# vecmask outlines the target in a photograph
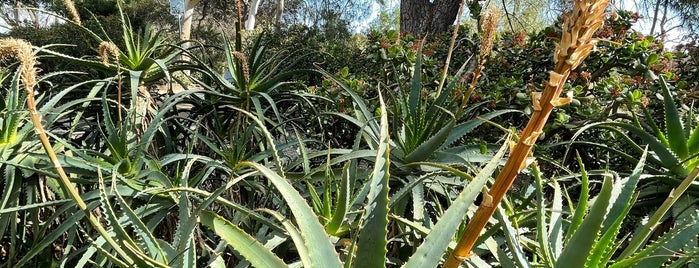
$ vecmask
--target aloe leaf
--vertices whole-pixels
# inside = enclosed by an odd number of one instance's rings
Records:
[[[346,161],[354,159],[363,159],[368,158],[375,157],[377,152],[376,150],[359,150],[355,151],[343,150],[339,150],[337,151],[334,150],[326,152],[328,153],[332,152],[334,154],[337,152],[348,152],[331,159],[327,165],[332,165],[339,164]],[[309,178],[317,173],[321,172],[325,170],[325,166],[321,166],[311,170],[311,173],[303,174],[302,178]],[[312,153],[308,156],[311,158],[316,155]],[[320,155],[326,155],[321,150]]]
[[[699,247],[693,247],[695,248],[685,253],[678,257],[678,259],[673,261],[672,263],[665,266],[663,267],[668,268],[685,268],[689,266],[686,264],[692,261],[696,264],[697,257],[699,256]]]
[[[310,256],[307,245],[305,243],[303,237],[298,228],[296,228],[290,220],[285,217],[279,212],[267,209],[259,209],[263,212],[272,215],[276,220],[280,222],[286,231],[286,234],[291,238],[295,245],[298,253],[299,258],[301,259],[301,263],[308,267],[312,266],[313,262],[310,258]]]
[[[667,84],[665,80],[662,76],[659,76],[659,82],[662,89],[665,114],[665,124],[667,137],[671,150],[675,153],[682,159],[686,158],[689,154],[687,146],[687,141],[679,111],[670,92]]]
[[[411,180],[402,187],[395,193],[391,196],[388,205],[391,209],[400,201],[404,198],[408,196],[409,193],[411,193],[413,188],[420,184],[426,179],[430,177],[430,176],[425,175],[417,178],[418,179]]]
[[[599,239],[595,244],[593,249],[590,252],[589,257],[586,262],[585,267],[606,267],[616,248],[615,241],[626,216],[633,206],[629,205],[622,212],[623,216],[614,218],[614,221],[604,226],[607,230]],[[636,202],[635,194],[634,197],[630,201]]]
[[[564,237],[563,222],[561,213],[563,210],[563,198],[561,189],[558,183],[554,180],[552,180],[552,185],[554,189],[552,205],[552,209],[548,226],[548,240],[550,244],[551,248],[550,249],[553,257],[556,259],[560,256],[563,248],[563,241]]]
[[[555,257],[552,250],[551,250],[547,233],[546,208],[544,194],[544,186],[538,166],[534,166],[530,168],[536,183],[536,225],[537,223],[536,232],[536,239],[538,242],[540,250],[539,251],[542,256],[545,267],[552,267],[554,264]]]
[[[609,177],[605,177],[602,188],[590,210],[588,215],[577,229],[556,262],[555,267],[582,267],[587,259],[593,247],[595,241],[599,235],[601,225],[605,218],[612,193],[612,179]]]
[[[167,264],[167,259],[165,254],[153,234],[141,220],[142,215],[138,215],[134,212],[126,201],[119,193],[117,188],[113,186],[116,184],[114,179],[112,183],[112,190],[123,212],[123,214],[130,224],[133,229],[141,238],[140,242],[144,243],[151,257],[156,261],[165,265]],[[116,173],[112,177],[116,179]]]
[[[689,136],[687,143],[688,150],[689,154],[694,154],[699,153],[699,124],[697,124],[697,125],[693,130]]]
[[[21,259],[14,264],[17,267],[25,267],[35,257],[39,254],[43,252],[49,246],[53,244],[56,240],[72,230],[75,230],[75,226],[78,221],[85,217],[85,213],[74,213],[66,218],[62,220],[60,225],[47,234],[39,241],[28,250]],[[88,206],[89,210],[95,209],[98,205],[98,203],[89,203]]]
[[[487,165],[480,171],[451,204],[444,214],[440,218],[427,236],[424,241],[417,249],[410,259],[405,263],[403,267],[410,268],[437,267],[441,260],[444,253],[449,245],[452,241],[455,234],[458,230],[455,226],[460,226],[467,211],[492,175],[492,174],[498,166],[508,147],[507,145],[503,145],[499,151]]]
[[[639,160],[637,164],[629,177],[621,180],[619,185],[614,185],[622,188],[611,207],[603,224],[602,232],[606,232],[608,229],[617,218],[623,218],[627,216],[623,211],[627,211],[627,207],[633,206],[633,197],[636,192],[636,188],[644,169],[646,156],[647,156],[647,149]]]
[[[276,148],[275,141],[271,134],[265,126],[265,124],[252,114],[244,110],[234,107],[235,110],[244,114],[254,121],[259,127],[261,131],[268,143],[269,149],[274,159],[277,170],[277,172],[281,177],[285,177],[281,160],[281,158]]]
[[[451,145],[459,139],[472,131],[482,124],[491,119],[504,114],[515,112],[522,112],[517,110],[513,110],[499,110],[487,113],[488,114],[481,115],[476,118],[457,124],[449,134],[449,135],[446,139],[442,144],[440,148],[441,149]]]
[[[339,186],[339,191],[336,202],[337,204],[335,210],[329,223],[325,227],[326,232],[333,234],[337,233],[341,226],[344,220],[350,205],[349,202],[351,190],[351,186],[350,181],[355,178],[349,178],[353,175],[350,171],[350,164],[349,162],[344,166]]]
[[[357,257],[353,267],[385,267],[386,263],[388,224],[388,204],[390,155],[389,147],[390,135],[389,137],[388,120],[385,105],[379,91],[379,97],[381,108],[380,129],[379,142],[373,170],[369,184],[369,192],[367,198],[367,204],[362,218],[363,222],[362,232],[359,235]]]
[[[502,248],[498,247],[497,248],[497,254],[499,262],[501,267],[506,268],[517,268],[520,267],[516,265],[504,251]]]
[[[678,252],[680,252],[682,248],[686,246],[688,241],[696,241],[696,237],[699,232],[699,224],[697,224],[697,215],[696,211],[694,216],[684,222],[677,223],[675,227],[647,246],[642,250],[630,257],[620,260],[609,268],[632,267],[661,267],[663,263],[668,262],[668,256],[673,256]]]
[[[144,151],[148,151],[147,145],[148,146],[152,144],[152,140],[157,132],[162,128],[162,124],[167,120],[165,118],[178,103],[185,97],[197,93],[203,93],[199,90],[194,90],[190,89],[179,92],[167,98],[160,107],[159,112],[153,116],[151,123],[141,136],[140,150]]]
[[[20,198],[19,196],[22,188],[23,176],[17,176],[17,169],[12,165],[8,165],[3,168],[3,188],[1,197],[0,208],[0,214],[1,218],[4,223],[0,234],[4,234],[5,226],[15,219],[5,219],[5,215],[2,213],[7,213],[12,211],[5,211],[11,206],[15,206],[19,204],[18,202]],[[12,162],[15,162],[19,160],[14,158],[9,160]],[[13,221],[12,224],[16,224]]]
[[[319,70],[317,71],[329,78],[331,80],[339,85],[343,90],[349,94],[353,101],[354,105],[356,105],[360,114],[366,119],[369,127],[374,135],[374,136],[378,136],[380,131],[379,130],[379,126],[372,120],[368,120],[373,117],[373,115],[366,106],[365,99],[360,96],[350,88],[342,81],[338,78],[327,72],[323,70]]]
[[[422,48],[422,44],[419,49],[418,54],[414,68],[413,76],[411,82],[411,88],[408,99],[408,105],[407,107],[409,115],[408,120],[412,121],[412,125],[417,125],[416,120],[420,120],[418,114],[420,110],[419,102],[421,98],[422,86]]]
[[[306,185],[308,189],[308,194],[313,210],[322,215],[318,215],[320,216],[324,216],[320,213],[322,210],[322,206],[323,206],[320,195],[317,192],[316,188],[308,181],[306,181]]]
[[[500,256],[500,260],[502,263],[504,259],[508,260],[510,267],[515,267],[526,268],[530,267],[529,263],[522,247],[522,244],[518,238],[519,234],[515,229],[512,224],[502,207],[498,207],[494,216],[500,223],[501,228],[505,235],[505,239],[508,247],[512,255],[512,260],[509,260],[509,257]],[[498,247],[499,253],[500,251],[500,247]],[[502,267],[505,267],[504,263]]]
[[[444,126],[433,136],[429,138],[429,139],[422,143],[405,157],[405,162],[409,163],[421,161],[428,159],[438,148],[442,146],[448,135],[451,133],[454,126],[454,122],[452,119],[448,124]]]
[[[654,213],[650,217],[648,221],[641,229],[636,231],[626,247],[619,257],[620,259],[628,257],[636,252],[646,241],[650,237],[652,229],[654,229],[665,215],[676,202],[685,192],[694,181],[699,174],[699,168],[695,167],[690,174],[686,176],[684,180],[675,188],[671,190],[666,199]]]
[[[431,223],[429,217],[425,217],[425,205],[426,207],[424,184],[418,184],[414,186],[416,187],[412,187],[411,196],[412,204],[413,220],[418,221],[422,221],[426,227],[430,227]],[[408,179],[411,180],[415,180],[414,176],[409,176]]]
[[[633,156],[622,151],[611,147],[608,145],[602,143],[586,141],[575,141],[569,144],[573,146],[573,144],[585,147],[595,147],[603,149],[612,153],[622,158],[630,163],[637,162],[639,157]],[[662,166],[662,162],[655,157],[651,157],[646,159],[646,163],[655,165]],[[646,164],[646,170],[652,173],[658,174],[663,172],[652,166]]]
[[[661,162],[664,167],[670,170],[674,173],[684,176],[687,174],[687,170],[681,165],[680,160],[673,151],[658,140],[658,139],[642,129],[628,123],[614,122],[600,122],[587,125],[583,127],[575,133],[571,141],[575,140],[581,133],[589,129],[597,127],[604,127],[620,134],[637,150],[642,153],[643,149],[634,144],[632,140],[626,137],[626,134],[622,133],[619,129],[625,130],[641,139],[645,143],[648,145],[649,149],[657,155],[657,159]]]
[[[119,217],[114,208],[109,200],[109,196],[107,193],[107,188],[104,182],[104,178],[98,169],[98,182],[100,195],[101,207],[106,219],[109,230],[115,234],[115,238],[124,245],[124,251],[134,262],[139,267],[152,267],[153,265],[148,263],[149,261],[138,254],[141,250],[136,244],[125,229],[125,224],[120,223]],[[113,171],[114,176],[116,176],[117,172]]]
[[[306,245],[309,249],[310,258],[313,263],[312,267],[342,267],[339,258],[323,227],[319,222],[313,211],[296,189],[284,178],[267,167],[257,163],[247,162],[242,162],[241,165],[253,168],[259,172],[268,179],[280,193],[292,212],[301,232],[305,239]]]
[[[300,156],[300,160],[302,164],[303,172],[305,173],[309,173],[310,171],[310,161],[308,155],[308,151],[305,144],[302,139],[297,129],[295,128],[294,127],[294,132],[296,137],[298,146],[299,146]]]
[[[195,267],[196,250],[194,247],[194,231],[196,227],[196,217],[191,210],[191,204],[186,193],[180,192],[177,198],[178,220],[172,244],[174,245],[175,249],[178,253],[178,259],[174,260],[171,260],[175,266],[182,267]],[[187,182],[187,178],[182,178],[185,188]],[[187,171],[182,173],[187,174]]]
[[[213,231],[225,241],[230,248],[234,250],[243,257],[255,267],[288,267],[285,263],[268,249],[263,246],[260,242],[229,221],[214,212],[203,210],[199,216],[200,223]]]

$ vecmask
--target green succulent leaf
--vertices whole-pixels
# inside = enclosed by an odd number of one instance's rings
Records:
[[[268,249],[264,247],[261,243],[234,224],[214,212],[203,210],[199,217],[200,223],[216,233],[219,236],[228,244],[228,246],[237,252],[255,267],[288,267],[285,263]]]
[[[662,89],[665,114],[665,120],[666,132],[670,148],[680,159],[685,159],[690,155],[687,146],[687,139],[679,111],[669,90],[669,87],[663,77],[659,75],[659,82]]]
[[[309,258],[312,262],[312,267],[340,267],[342,266],[335,250],[323,228],[313,211],[300,194],[286,179],[267,167],[258,163],[246,162],[242,162],[241,165],[248,166],[255,169],[272,183],[279,192],[292,212],[299,229],[309,250]]]
[[[496,168],[500,165],[500,161],[507,150],[508,146],[504,144],[495,156],[491,160],[462,191],[447,210],[440,218],[436,225],[431,229],[425,240],[403,267],[410,268],[433,267],[437,267],[441,260],[443,255],[458,229],[454,227],[460,225],[467,211],[492,175]]]
[[[385,267],[386,263],[388,224],[389,181],[390,153],[389,147],[390,139],[388,127],[388,121],[384,102],[379,92],[382,113],[380,120],[380,131],[378,148],[376,157],[374,163],[374,167],[369,184],[369,192],[367,198],[367,204],[362,218],[363,222],[363,226],[359,235],[357,255],[353,264],[356,267]]]
[[[612,179],[609,177],[605,177],[601,190],[590,210],[589,214],[583,221],[578,229],[576,230],[564,249],[555,264],[555,267],[583,267],[590,254],[597,239],[607,212],[608,207],[612,193]]]

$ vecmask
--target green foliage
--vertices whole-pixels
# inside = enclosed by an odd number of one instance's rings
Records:
[[[111,19],[121,27],[110,27],[111,23],[54,26],[54,32],[86,37],[89,41],[63,40],[67,44],[113,40],[120,48],[118,65],[112,58],[106,67],[92,51],[68,51],[77,47],[53,45],[55,36],[36,34],[41,65],[62,70],[54,73],[43,70],[38,91],[41,119],[60,158],[53,164],[43,153],[30,125],[16,66],[4,64],[0,70],[0,175],[0,266],[151,267],[394,267],[438,267],[455,245],[490,179],[500,171],[511,137],[532,108],[530,93],[536,91],[549,68],[555,25],[537,33],[502,33],[471,99],[462,100],[475,65],[469,60],[478,46],[478,36],[463,28],[454,55],[455,67],[439,95],[435,93],[449,37],[437,37],[429,44],[392,30],[328,41],[343,29],[316,29],[298,25],[266,35],[223,37],[219,47],[203,45],[183,50],[156,27],[143,27],[137,18],[130,24],[127,16],[140,12],[140,1],[130,1]],[[699,146],[692,89],[696,83],[696,49],[688,44],[672,54],[661,51],[659,42],[627,30],[634,16],[622,12],[600,36],[619,42],[602,43],[577,76],[568,87],[578,102],[555,110],[556,120],[545,127],[531,167],[521,173],[466,263],[470,267],[604,267],[678,267],[695,261],[697,253],[697,210],[691,199]],[[108,234],[99,234],[57,182],[54,166],[63,165],[90,211],[95,212]],[[82,7],[99,17],[120,10],[119,5],[85,1]],[[561,145],[579,153],[578,163],[570,164]],[[636,76],[650,70],[661,74],[657,81]],[[124,89],[124,105],[114,93]],[[662,206],[647,201],[666,197]],[[654,229],[661,222],[671,230]],[[677,188],[671,191],[657,181]],[[69,72],[74,66],[84,73]]]

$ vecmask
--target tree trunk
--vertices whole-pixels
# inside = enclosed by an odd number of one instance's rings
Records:
[[[255,26],[256,13],[257,13],[261,0],[251,0],[250,5],[248,13],[248,17],[246,21],[245,22],[245,29],[248,30],[253,30]]]
[[[439,34],[448,32],[449,28],[455,21],[461,1],[459,0],[429,0],[401,0],[400,7],[400,28],[401,32],[409,33],[415,36],[424,36],[428,34]]]
[[[275,27],[279,28],[281,24],[284,7],[284,0],[278,0],[274,18]]]
[[[191,36],[191,32],[192,22],[194,11],[194,7],[198,4],[199,0],[185,0],[185,10],[184,14],[182,18],[180,27],[181,31],[180,36],[181,40],[190,40]]]
[[[653,15],[651,28],[649,34],[650,35],[652,36],[654,33],[658,20],[659,20],[658,15],[660,7],[661,1],[662,0],[657,0],[654,9],[654,15]]]
[[[180,22],[180,38],[182,41],[191,40],[191,35],[192,23],[194,12],[194,8],[200,0],[185,0],[185,11]],[[190,46],[190,42],[182,42],[182,49],[187,50]],[[182,60],[186,61],[190,60],[186,53],[182,53]],[[189,71],[185,71],[186,74],[189,74]]]

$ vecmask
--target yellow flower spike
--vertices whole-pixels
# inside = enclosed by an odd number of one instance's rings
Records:
[[[73,1],[71,0],[65,0],[63,1],[67,9],[71,15],[73,19],[73,20],[76,24],[81,25],[81,20]]]

